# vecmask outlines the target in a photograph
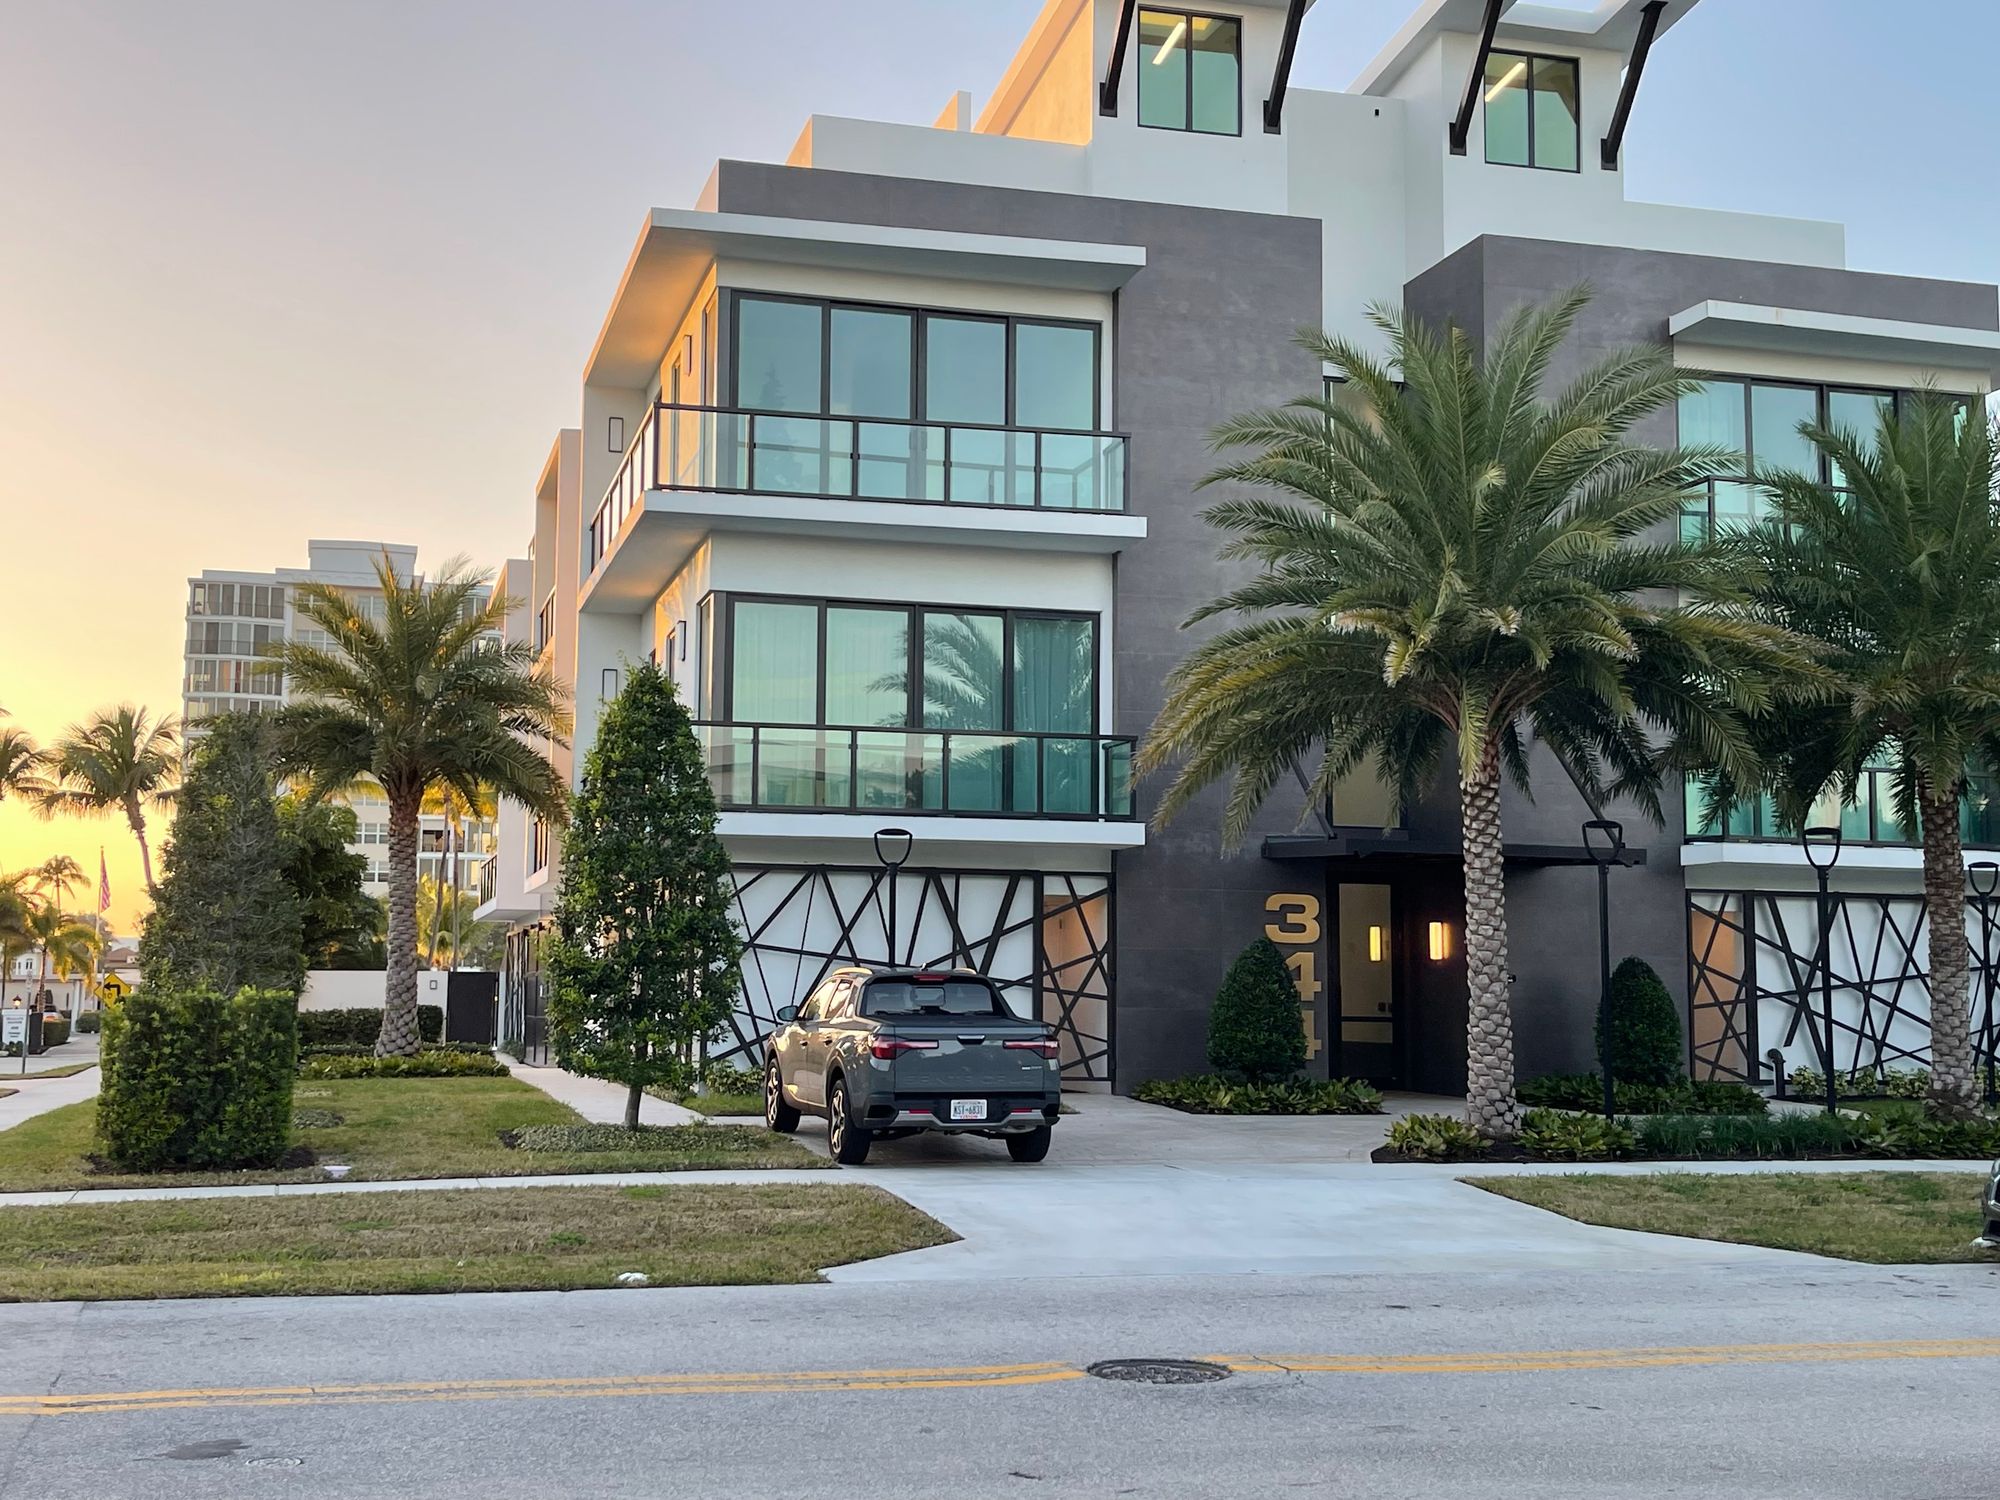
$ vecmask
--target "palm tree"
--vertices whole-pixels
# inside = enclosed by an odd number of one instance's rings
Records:
[[[29,888],[33,872],[22,871],[11,875],[0,875],[0,1006],[5,1004],[5,984],[11,978],[14,961],[34,948],[32,922],[39,903]]]
[[[102,944],[93,925],[64,913],[53,902],[37,906],[29,917],[28,930],[33,946],[39,950],[40,960],[35,992],[37,998],[44,991],[52,965],[58,977],[68,978],[86,967]]]
[[[0,803],[9,796],[32,798],[37,796],[46,788],[43,776],[44,754],[25,731],[11,727],[0,727]]]
[[[1516,1130],[1500,797],[1503,773],[1526,789],[1530,738],[1542,741],[1591,799],[1624,794],[1658,821],[1663,732],[1732,767],[1748,767],[1747,736],[1736,715],[1770,701],[1762,669],[1806,663],[1781,632],[1728,614],[1712,548],[1651,539],[1676,513],[1683,491],[1730,461],[1718,450],[1660,450],[1629,439],[1629,429],[1697,384],[1659,349],[1614,352],[1544,400],[1548,367],[1588,297],[1582,288],[1510,316],[1480,355],[1462,329],[1438,333],[1382,309],[1374,313],[1405,383],[1353,342],[1314,332],[1299,342],[1345,378],[1358,403],[1314,396],[1225,423],[1214,443],[1259,451],[1208,476],[1277,492],[1220,502],[1206,516],[1229,537],[1223,556],[1258,563],[1257,575],[1203,608],[1189,624],[1235,614],[1241,621],[1198,646],[1168,680],[1169,695],[1139,758],[1142,772],[1182,761],[1159,810],[1171,817],[1209,784],[1228,778],[1224,834],[1233,844],[1280,781],[1310,763],[1309,806],[1325,802],[1343,777],[1376,767],[1399,818],[1447,764],[1456,778],[1463,824],[1469,1117],[1482,1134],[1503,1139]]]
[[[459,874],[463,861],[468,821],[493,819],[498,806],[489,788],[479,788],[479,795],[470,802],[453,786],[447,783],[432,787],[425,795],[422,813],[445,820],[450,834],[448,845],[451,857],[448,871],[441,860],[442,877],[434,881],[434,904],[427,936],[423,940],[429,967],[437,969],[441,938],[453,951],[452,967],[457,968],[455,932],[459,915],[457,908],[462,892]],[[447,897],[453,905],[453,926],[445,925]]]
[[[330,649],[290,642],[273,650],[300,699],[277,713],[279,754],[287,770],[304,775],[317,794],[366,777],[380,787],[388,802],[389,921],[385,1012],[376,1051],[385,1055],[414,1052],[418,1044],[416,1005],[418,835],[424,797],[434,786],[449,785],[469,804],[485,787],[522,803],[536,815],[558,824],[566,818],[567,790],[562,777],[535,744],[556,741],[569,729],[562,690],[524,642],[495,646],[510,601],[500,596],[479,598],[489,579],[453,559],[429,585],[400,581],[385,557],[375,565],[385,608],[379,620],[360,613],[346,592],[311,582],[295,588],[294,610],[332,638]]]
[[[1875,433],[1806,424],[1800,428],[1841,481],[1838,487],[1799,473],[1767,471],[1757,477],[1774,505],[1769,522],[1735,539],[1762,574],[1753,598],[1753,616],[1813,641],[1831,678],[1818,705],[1757,723],[1766,754],[1766,781],[1781,821],[1800,827],[1822,794],[1854,802],[1865,766],[1892,764],[1895,814],[1904,827],[1919,826],[1929,927],[1932,1028],[1931,1107],[1958,1116],[1976,1108],[1967,948],[1962,936],[1965,884],[1960,815],[1970,765],[2000,766],[2000,473],[1995,466],[1996,433],[1958,401],[1927,392],[1885,411]]]
[[[170,716],[153,717],[146,708],[125,704],[72,726],[45,756],[46,785],[36,795],[43,814],[92,815],[121,810],[138,843],[147,892],[156,890],[144,811],[172,805],[180,769],[179,726]]]

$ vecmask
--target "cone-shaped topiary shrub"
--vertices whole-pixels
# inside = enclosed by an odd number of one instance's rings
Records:
[[[1224,1074],[1254,1082],[1271,1082],[1289,1077],[1304,1067],[1307,1057],[1297,992],[1278,947],[1261,937],[1247,947],[1232,964],[1211,1010],[1207,1054],[1211,1065]]]
[[[1612,973],[1609,1008],[1611,1069],[1615,1081],[1667,1087],[1677,1082],[1683,1076],[1683,1046],[1681,1025],[1677,1007],[1655,969],[1637,957],[1626,957]],[[1603,1037],[1596,1038],[1602,1055]]]

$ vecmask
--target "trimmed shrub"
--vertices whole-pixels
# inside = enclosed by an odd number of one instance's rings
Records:
[[[288,990],[241,990],[228,999],[213,991],[160,985],[139,992],[105,1014],[97,1118],[98,1146],[107,1160],[128,1171],[203,1170],[267,1167],[280,1163],[289,1148],[296,1049],[296,996]]]
[[[1547,1109],[1535,1109],[1526,1114],[1517,1143],[1530,1155],[1541,1159],[1579,1162],[1617,1160],[1630,1156],[1637,1149],[1637,1140],[1630,1126],[1595,1115],[1567,1114]]]
[[[379,1035],[384,1012],[382,1007],[354,1007],[329,1010],[304,1010],[299,1013],[299,1034],[302,1047],[331,1046],[359,1046],[372,1049]],[[442,1035],[444,1015],[442,1007],[434,1005],[418,1005],[419,1039],[427,1044],[438,1042]]]
[[[310,1057],[298,1065],[297,1077],[307,1080],[390,1078],[507,1077],[508,1069],[490,1054],[428,1049],[409,1056],[337,1055]]]
[[[1381,1094],[1365,1083],[1342,1079],[1324,1082],[1294,1079],[1270,1083],[1242,1083],[1214,1075],[1198,1075],[1185,1078],[1147,1081],[1133,1090],[1134,1099],[1196,1114],[1225,1115],[1346,1115],[1382,1113]]]
[[[1611,1074],[1616,1081],[1670,1087],[1682,1079],[1682,1028],[1674,1001],[1655,970],[1639,958],[1628,957],[1613,971],[1609,1000]],[[1598,1037],[1599,1055],[1603,1056],[1603,1037]]]
[[[1439,1162],[1474,1160],[1487,1153],[1490,1144],[1466,1122],[1451,1116],[1418,1114],[1404,1117],[1394,1122],[1388,1131],[1387,1146],[1403,1155],[1418,1160]]]
[[[1871,1156],[1912,1159],[1967,1159],[1984,1161],[2000,1158],[2000,1120],[1959,1121],[1931,1120],[1915,1115],[1894,1117],[1867,1117],[1857,1122],[1864,1151]]]
[[[45,1015],[42,1022],[42,1044],[44,1049],[53,1048],[64,1044],[70,1039],[71,1025],[67,1018],[50,1015]]]
[[[1243,950],[1229,970],[1210,1012],[1207,1057],[1212,1066],[1226,1076],[1260,1083],[1273,1082],[1291,1077],[1302,1069],[1308,1059],[1297,991],[1278,947],[1266,938],[1259,938]]]
[[[103,1017],[101,1012],[81,1012],[76,1018],[75,1029],[79,1034],[94,1034],[101,1030]]]
[[[1923,1069],[1890,1070],[1878,1072],[1867,1070],[1842,1074],[1836,1080],[1837,1098],[1881,1097],[1920,1100],[1929,1094],[1930,1072]],[[1823,1099],[1825,1091],[1824,1074],[1815,1069],[1800,1067],[1788,1074],[1787,1085],[1789,1094],[1808,1100]]]
[[[1760,1115],[1767,1111],[1765,1096],[1746,1084],[1716,1081],[1694,1081],[1682,1078],[1669,1087],[1620,1082],[1614,1085],[1614,1107],[1620,1114],[1645,1115],[1664,1114],[1687,1115],[1725,1114]],[[1516,1093],[1522,1104],[1552,1109],[1602,1112],[1602,1081],[1597,1074],[1549,1075],[1520,1085]]]
[[[373,1046],[358,1044],[300,1046],[300,1061],[318,1057],[373,1057]],[[456,1053],[483,1057],[491,1055],[491,1047],[482,1044],[463,1042],[435,1042],[427,1044],[424,1050],[430,1052]]]

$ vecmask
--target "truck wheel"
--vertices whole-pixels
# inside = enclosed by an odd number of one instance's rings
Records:
[[[778,1133],[791,1134],[797,1130],[801,1119],[800,1112],[785,1100],[777,1059],[773,1057],[767,1061],[764,1080],[765,1118],[768,1128]]]
[[[1044,1125],[1026,1133],[1010,1134],[1004,1137],[1010,1157],[1015,1163],[1037,1163],[1043,1161],[1049,1153],[1053,1137],[1052,1127]]]
[[[859,1166],[865,1162],[872,1142],[872,1132],[852,1124],[850,1099],[845,1079],[835,1079],[830,1095],[828,1122],[828,1143],[834,1160],[843,1165]]]

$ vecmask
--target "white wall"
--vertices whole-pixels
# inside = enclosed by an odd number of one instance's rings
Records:
[[[315,971],[309,971],[300,1002],[300,1010],[317,1011],[357,1008],[381,1008],[385,1003],[386,975],[384,971]],[[419,971],[418,978],[418,1000],[420,1004],[442,1006],[445,1002],[447,971]]]

